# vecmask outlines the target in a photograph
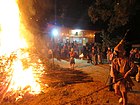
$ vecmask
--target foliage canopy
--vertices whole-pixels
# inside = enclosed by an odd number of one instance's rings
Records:
[[[137,10],[139,9],[139,5],[137,0],[93,0],[93,1],[91,5],[88,10],[88,14],[91,19],[92,22],[94,23],[99,22],[97,21],[103,22],[106,27],[107,28],[102,29],[101,36],[103,39],[103,45],[107,47],[108,46],[112,46],[116,44],[120,39],[121,38],[122,38],[125,33],[127,29],[131,28],[131,21],[136,14]],[[119,36],[119,34],[121,35],[123,36]]]

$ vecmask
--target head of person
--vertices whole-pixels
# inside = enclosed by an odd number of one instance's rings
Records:
[[[71,48],[71,52],[75,51],[74,50],[74,48]]]
[[[108,51],[112,50],[110,49],[112,48],[108,47]]]
[[[113,51],[114,55],[116,55],[118,57],[123,57],[126,53],[125,49],[124,48],[124,40],[121,40],[118,45],[114,48],[114,53]]]
[[[134,50],[135,53],[138,53],[138,49],[136,47]]]

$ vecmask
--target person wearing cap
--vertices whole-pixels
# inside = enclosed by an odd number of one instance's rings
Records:
[[[114,48],[114,50],[117,56],[112,62],[111,70],[113,79],[114,84],[115,82],[114,86],[115,94],[119,95],[120,96],[119,103],[122,103],[123,105],[127,105],[128,98],[127,100],[128,85],[131,89],[133,85],[134,87],[134,84],[131,79],[130,76],[131,73],[133,69],[134,68],[130,66],[130,63],[128,57],[125,56],[128,55],[124,48],[124,40],[121,40],[119,44]]]

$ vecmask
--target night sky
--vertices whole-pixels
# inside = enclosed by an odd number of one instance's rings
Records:
[[[138,12],[137,13],[135,16],[131,21],[130,27],[130,31],[129,31],[127,36],[128,40],[132,41],[134,43],[140,43],[140,11]]]
[[[34,31],[39,28],[41,27],[45,28],[46,24],[48,23],[55,24],[56,22],[56,25],[74,28],[86,29],[93,30],[100,30],[106,28],[106,25],[102,22],[99,21],[94,24],[92,22],[89,16],[88,15],[88,9],[91,4],[94,1],[92,0],[32,0],[30,1],[34,1],[34,6],[32,2],[24,2],[20,1],[20,7],[25,21],[27,21],[29,28]],[[140,41],[140,7],[139,7],[136,12],[135,16],[132,17],[128,26],[130,30],[128,33],[127,38],[129,40],[131,40]],[[36,14],[31,14],[35,12],[34,11],[36,11]],[[138,1],[139,4],[140,0],[135,0]],[[121,29],[117,32],[121,31]],[[39,26],[39,27],[36,26],[40,25]],[[124,33],[126,31],[125,29]],[[34,8],[35,8],[35,10],[33,9]]]
[[[57,10],[56,12],[58,21],[59,21],[60,16],[63,20],[63,22],[61,23],[57,23],[57,24],[61,25],[59,24],[70,27],[79,28],[88,29],[99,30],[103,28],[105,28],[104,23],[98,21],[98,22],[95,23],[97,24],[93,24],[90,19],[88,15],[88,9],[90,5],[92,2],[92,0],[69,0],[71,1],[67,0],[57,0],[56,4]],[[130,19],[130,24],[129,22],[128,26],[130,30],[127,35],[127,39],[128,41],[139,42],[140,44],[140,7],[139,7],[136,12],[137,13],[133,16],[134,17]],[[63,6],[61,5],[62,3],[63,5]],[[137,3],[139,3],[138,1]]]
[[[94,28],[93,24],[90,19],[88,15],[88,7],[90,6],[91,2],[90,0],[55,0],[57,1],[56,4],[56,13],[57,17],[56,18],[58,22],[56,23],[58,24],[70,27],[79,28],[93,29]],[[59,19],[62,19],[63,22],[60,22]]]

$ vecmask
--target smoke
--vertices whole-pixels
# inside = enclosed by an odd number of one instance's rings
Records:
[[[51,14],[53,10],[53,4],[52,0],[46,0],[48,1],[44,0],[18,0],[19,9],[20,9],[21,22],[22,24],[21,23],[22,32],[27,40],[30,46],[31,47],[39,51],[36,51],[40,53],[41,53],[40,56],[41,54],[42,56],[42,52],[45,53],[46,53],[47,47],[47,42],[49,39],[48,40],[48,36],[45,32],[44,34],[44,29],[45,31],[47,27],[45,27],[51,17]]]

